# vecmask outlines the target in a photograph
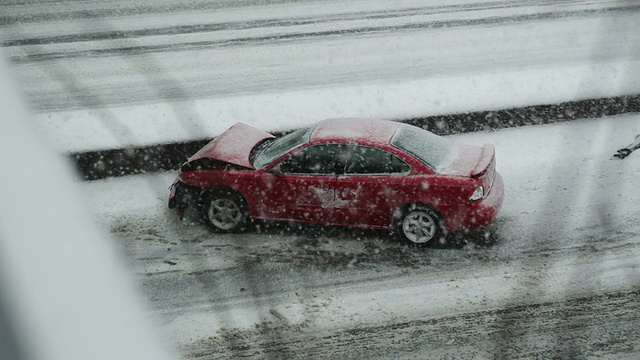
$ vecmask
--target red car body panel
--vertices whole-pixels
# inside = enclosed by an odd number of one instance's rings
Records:
[[[278,176],[264,172],[258,181],[255,192],[262,198],[259,203],[255,205],[252,217],[269,220],[291,220],[306,223],[335,224],[333,204],[335,194],[336,176],[293,176],[285,174]]]
[[[487,144],[481,147],[463,144],[459,146],[457,155],[453,162],[445,169],[440,173],[446,175],[470,176],[473,177],[482,174],[488,167],[495,158],[495,150],[493,146]]]
[[[222,134],[214,139],[187,160],[191,161],[203,158],[210,158],[249,168],[254,168],[249,160],[249,155],[254,146],[264,140],[275,136],[242,123],[237,123]]]
[[[430,205],[441,215],[449,231],[484,227],[491,223],[501,208],[504,195],[504,182],[495,169],[495,151],[492,145],[477,146],[463,145],[458,147],[449,166],[437,173],[414,156],[390,145],[390,139],[401,124],[387,121],[359,119],[333,119],[321,122],[311,133],[309,143],[292,150],[262,169],[255,170],[249,162],[251,148],[271,135],[243,124],[235,125],[189,159],[189,161],[208,156],[248,168],[247,170],[200,170],[181,173],[172,188],[180,183],[203,190],[215,188],[232,188],[244,197],[249,207],[249,215],[255,219],[293,221],[305,223],[384,229],[391,229],[393,218],[399,208],[407,204],[420,203]],[[272,170],[282,161],[301,149],[318,144],[353,144],[380,149],[397,156],[412,169],[406,174],[363,175],[359,174],[324,175],[274,174]],[[483,198],[473,201],[469,200],[474,191],[481,186],[484,190]]]
[[[350,226],[354,224],[364,227],[370,227],[380,229],[388,229],[392,221],[392,217],[395,210],[407,202],[415,193],[413,182],[410,176],[387,177],[354,175],[338,177],[335,202],[336,225]]]

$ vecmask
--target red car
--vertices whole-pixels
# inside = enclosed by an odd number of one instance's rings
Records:
[[[215,230],[228,231],[239,230],[248,219],[257,219],[391,230],[412,245],[420,246],[436,239],[443,239],[448,232],[485,227],[495,218],[503,202],[504,188],[502,177],[495,170],[495,151],[492,145],[476,146],[456,144],[451,140],[413,126],[391,121],[360,119],[329,119],[279,138],[244,124],[237,123],[193,155],[181,168],[181,173],[170,188],[169,208],[179,208],[181,215],[189,204],[197,205],[205,219]]]

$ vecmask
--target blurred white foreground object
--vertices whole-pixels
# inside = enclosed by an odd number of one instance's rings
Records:
[[[14,82],[4,56],[0,53],[0,116],[3,124],[0,133],[0,243],[0,308],[0,359],[20,359],[75,360],[171,359],[170,353],[163,348],[150,325],[140,295],[135,292],[133,286],[107,237],[94,228],[72,180],[71,169],[62,156],[51,153],[34,133],[24,103]]]

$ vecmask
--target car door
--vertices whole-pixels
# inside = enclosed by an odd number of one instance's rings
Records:
[[[301,149],[291,154],[261,176],[259,185],[262,208],[260,217],[275,220],[290,220],[304,222],[334,224],[334,201],[337,176],[344,168],[344,162],[339,159],[341,145],[333,144],[318,144]]]
[[[406,201],[411,187],[409,176],[411,169],[409,165],[397,156],[387,151],[373,147],[354,145],[346,145],[346,162],[344,174],[339,175],[337,179],[335,199],[335,216],[345,225],[358,225],[385,228],[390,225],[392,215],[394,210]]]

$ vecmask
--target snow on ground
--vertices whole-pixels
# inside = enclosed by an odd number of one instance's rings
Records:
[[[280,336],[281,340],[361,329],[514,307],[638,290],[640,283],[640,208],[640,193],[635,185],[640,171],[639,153],[622,161],[610,159],[616,149],[629,143],[640,130],[640,116],[632,115],[455,136],[461,141],[480,144],[487,142],[496,145],[498,168],[506,183],[506,201],[488,240],[470,233],[467,245],[419,250],[408,248],[382,233],[303,227],[295,232],[277,224],[238,235],[212,234],[201,225],[179,221],[165,207],[166,188],[175,174],[129,177],[82,184],[96,216],[123,243],[123,249],[164,324],[164,328],[184,354],[208,353],[207,358],[224,357],[237,341],[248,346],[248,354],[260,350],[269,336]],[[640,350],[638,338],[630,338],[631,349]],[[380,339],[369,346],[393,346]],[[217,356],[206,349],[219,349]],[[420,351],[430,351],[429,343]],[[596,341],[587,336],[582,341]]]
[[[550,104],[570,100],[622,95],[640,91],[640,62],[623,62],[619,63],[560,67],[540,70],[525,70],[492,74],[429,79],[379,85],[363,85],[214,99],[193,100],[186,102],[128,106],[103,110],[95,109],[43,114],[39,116],[38,123],[52,141],[55,148],[62,152],[71,152],[115,148],[131,145],[139,146],[217,136],[238,121],[269,131],[280,131],[307,125],[329,117],[360,117],[394,119],[524,106],[534,104]],[[181,109],[188,109],[188,117]],[[118,119],[115,124],[108,119]]]
[[[59,2],[49,13],[38,4],[28,3],[7,7],[7,20],[28,12],[41,22],[9,23],[0,28],[0,35],[28,96],[39,114],[36,122],[60,153],[151,144],[216,136],[238,120],[269,130],[287,129],[330,117],[371,117],[392,119],[472,111],[640,93],[638,70],[640,34],[637,30],[640,13],[633,2],[613,0],[589,1],[499,1],[495,2],[459,1],[366,1],[260,2],[264,7],[231,6],[229,2],[168,2],[159,0],[145,2],[133,7],[127,2],[85,4],[92,17],[91,22],[72,11],[74,3]]]
[[[164,206],[172,174],[136,176],[80,184],[98,223],[114,235],[167,335],[186,357],[227,358],[242,356],[361,358],[491,357],[507,337],[505,358],[544,356],[565,341],[586,356],[638,358],[638,258],[640,192],[634,186],[640,172],[639,153],[623,161],[610,160],[612,153],[640,132],[640,117],[628,116],[457,136],[465,142],[496,144],[498,167],[506,182],[506,201],[488,239],[484,233],[463,234],[449,244],[422,250],[410,249],[380,232],[304,226],[292,229],[282,224],[260,224],[252,231],[237,235],[213,234],[197,223],[180,221]],[[3,7],[1,37],[26,94],[38,112],[36,123],[60,153],[212,137],[239,120],[269,130],[289,129],[332,116],[400,118],[557,102],[638,93],[639,12],[634,1],[435,1],[425,5],[425,1],[261,1],[265,8],[256,9],[251,1],[176,2],[163,0],[87,2],[86,14],[77,13],[77,2],[38,3],[29,1]],[[205,25],[208,31],[179,32]],[[36,43],[8,44],[22,38]],[[555,353],[560,359],[576,353]],[[51,35],[71,35],[66,40]]]

